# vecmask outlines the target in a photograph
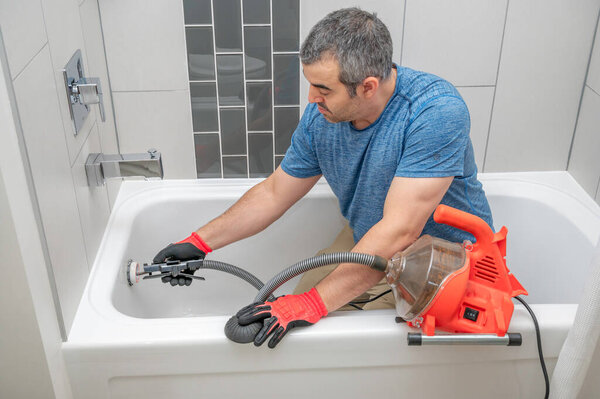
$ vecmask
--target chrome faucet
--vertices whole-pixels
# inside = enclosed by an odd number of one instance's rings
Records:
[[[146,153],[126,154],[116,154],[110,155],[99,153],[89,153],[85,166],[88,182],[91,187],[104,185],[107,178],[128,177],[144,177],[148,178],[153,177],[164,178],[161,154],[154,149],[150,149]]]

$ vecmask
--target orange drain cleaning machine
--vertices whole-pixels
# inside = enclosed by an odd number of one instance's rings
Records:
[[[475,237],[475,243],[466,242],[462,245],[426,235],[420,238],[408,248],[390,260],[386,273],[387,281],[395,295],[397,314],[411,326],[421,328],[424,334],[416,333],[408,334],[409,345],[456,343],[474,344],[479,343],[513,345],[520,345],[520,334],[506,334],[514,309],[511,298],[520,295],[528,295],[526,291],[509,270],[505,262],[507,228],[503,227],[497,234],[480,217],[440,204],[433,215],[435,221],[469,232]],[[434,336],[435,328],[454,334]]]

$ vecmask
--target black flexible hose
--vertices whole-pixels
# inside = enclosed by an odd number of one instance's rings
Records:
[[[310,270],[320,267],[332,264],[345,263],[352,263],[365,265],[382,272],[386,270],[387,266],[387,260],[379,256],[349,252],[340,252],[336,253],[326,254],[309,258],[299,262],[285,269],[276,275],[260,288],[259,292],[255,298],[254,302],[264,302],[267,298],[271,298],[274,291],[286,282],[295,277]],[[225,325],[225,335],[231,340],[238,343],[248,343],[253,341],[256,335],[264,323],[260,322],[253,323],[245,326],[239,324],[236,316],[234,314]]]
[[[310,270],[324,266],[333,264],[346,263],[354,263],[368,266],[376,270],[384,272],[387,267],[387,260],[379,256],[350,252],[338,252],[311,257],[299,262],[285,269],[276,275],[266,283],[259,291],[255,298],[255,302],[263,302],[278,288],[286,282],[295,277]]]
[[[227,263],[214,260],[204,259],[199,269],[209,269],[221,271],[234,275],[241,278],[249,283],[257,289],[259,290],[265,285],[257,277],[243,269]]]

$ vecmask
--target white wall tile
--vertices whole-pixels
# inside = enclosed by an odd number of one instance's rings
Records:
[[[600,176],[600,96],[590,89],[586,87],[584,93],[576,131],[568,167],[568,170],[581,186],[593,197],[595,198]]]
[[[4,0],[0,2],[0,27],[4,39],[10,72],[13,79],[21,72],[26,65],[41,49],[47,41],[45,27],[41,5],[39,0],[22,0],[16,1]]]
[[[393,61],[401,64],[403,27],[404,7],[404,0],[365,0],[350,2],[346,0],[333,0],[329,1],[315,0],[302,0],[300,3],[300,39],[302,43],[313,26],[330,12],[338,9],[352,7],[358,7],[369,12],[375,12],[389,30],[393,43]],[[301,72],[300,91],[300,104],[302,113],[308,102],[308,85]]]
[[[37,384],[38,388],[44,386],[46,395],[53,390],[57,398],[72,398],[67,372],[61,352],[62,343],[61,330],[57,316],[54,297],[49,279],[46,260],[38,223],[31,189],[28,180],[30,169],[26,163],[26,156],[21,151],[20,138],[23,138],[13,87],[11,80],[0,78],[0,146],[2,153],[0,160],[0,173],[4,182],[8,204],[4,203],[0,204],[0,208],[10,211],[14,229],[10,234],[15,234],[18,241],[18,246],[7,243],[4,237],[0,237],[0,242],[19,252],[22,264],[17,257],[5,250],[0,250],[5,261],[0,261],[2,265],[21,270],[24,274],[23,278],[18,276],[18,272],[11,274],[10,278],[3,279],[15,290],[29,295],[34,309],[35,327],[39,334],[44,352],[36,359],[36,364],[49,370],[51,380],[50,392],[46,385],[44,373],[37,374],[36,365],[28,365],[27,384]],[[4,306],[0,313],[6,313],[16,309],[17,317],[28,317],[26,308],[21,313],[21,299],[13,295],[10,302],[0,299],[1,304],[17,304],[17,306]],[[0,44],[0,76],[9,77],[8,64],[4,59],[3,43]],[[23,329],[16,326],[21,337],[33,344],[32,349],[36,348],[35,339]],[[19,378],[7,384],[0,380],[3,389],[10,389],[12,385],[23,385],[23,379]],[[0,394],[2,398],[38,397],[35,395],[4,394],[4,390]],[[1,224],[0,230],[11,229],[6,217],[0,216]],[[8,334],[9,343],[19,352],[19,343],[11,339]],[[18,366],[9,360],[8,365],[12,371],[19,371]],[[11,289],[0,288],[5,296],[11,297]],[[5,351],[0,348],[3,358],[0,363],[7,360]],[[10,373],[2,373],[4,378],[10,378]],[[20,358],[26,363],[32,359]],[[6,323],[0,321],[4,331]],[[18,324],[18,320],[13,321]]]
[[[7,196],[7,189],[0,173],[0,237],[0,252],[3,258],[2,269],[4,275],[10,273],[10,278],[0,278],[0,303],[7,304],[0,309],[0,325],[2,325],[2,334],[0,334],[0,351],[2,355],[0,362],[0,397],[7,398],[39,398],[52,396],[53,388],[46,358],[29,286],[22,283],[28,280],[25,273],[26,265],[21,257],[20,248],[12,215]],[[24,384],[22,379],[24,375],[28,375],[28,383]],[[18,306],[5,306],[9,304],[18,304]],[[19,284],[14,283],[19,280]]]
[[[115,104],[117,128],[119,133],[120,148],[122,153],[137,153],[144,152],[153,147],[162,153],[165,179],[190,178],[196,178],[196,173],[193,136],[191,117],[191,107],[189,91],[165,91],[161,92],[117,92],[112,95]]]
[[[565,170],[586,70],[599,7],[598,0],[571,2],[559,0],[546,1],[538,0],[526,2],[510,2],[509,6],[488,146],[484,168],[486,172],[541,170]]]
[[[66,329],[69,331],[88,276],[88,267],[69,160],[60,113],[49,50],[46,46],[32,61],[14,82],[14,89],[40,209],[45,233]]]
[[[100,78],[104,95],[103,98],[106,118],[105,123],[101,121],[99,109],[96,105],[92,107],[96,115],[96,120],[99,130],[102,152],[109,154],[114,154],[118,153],[118,149],[114,118],[114,114],[112,108],[112,94],[111,94],[107,68],[99,13],[97,0],[86,0],[80,7],[80,16],[86,52],[87,66],[87,70],[90,76]]]
[[[151,7],[146,0],[115,1],[109,0],[99,0],[110,77],[113,91],[172,90],[185,90],[188,85],[187,62],[185,43],[183,11],[183,0],[168,0],[153,2]]]
[[[598,187],[595,197],[595,199],[598,204],[600,204],[600,180],[598,186]]]
[[[72,168],[72,173],[79,214],[81,221],[87,256],[88,264],[91,269],[105,229],[108,219],[110,213],[109,202],[106,185],[95,187],[88,186],[85,164],[88,154],[101,152],[100,140],[97,126],[94,124],[93,128],[78,157]]]
[[[591,88],[597,93],[600,94],[600,24],[599,22],[595,35],[595,40],[590,62],[587,81],[587,85]]]
[[[75,136],[75,129],[71,119],[62,70],[78,49],[83,52],[84,74],[90,76],[87,68],[86,53],[80,21],[78,4],[72,0],[42,0],[42,4],[46,26],[55,82],[58,89],[58,98],[68,151],[70,164],[72,165],[92,128],[95,119],[92,112],[88,116],[79,132]]]
[[[458,86],[495,85],[507,4],[507,0],[461,0],[457,1],[433,0],[407,0],[402,58],[402,64],[411,68],[435,74]]]
[[[457,88],[467,105],[470,113],[471,121],[471,128],[470,135],[474,150],[475,160],[479,171],[483,170],[485,151],[489,128],[494,91],[494,87],[459,87]]]

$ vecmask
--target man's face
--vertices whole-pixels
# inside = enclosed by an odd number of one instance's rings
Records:
[[[339,66],[337,61],[331,57],[325,57],[321,60],[309,65],[303,65],[303,72],[310,85],[308,97],[309,103],[317,103],[319,111],[330,122],[335,123],[345,121],[351,121],[357,119],[357,111],[359,110],[361,102],[360,95],[353,97],[350,96],[344,84],[339,81]]]

